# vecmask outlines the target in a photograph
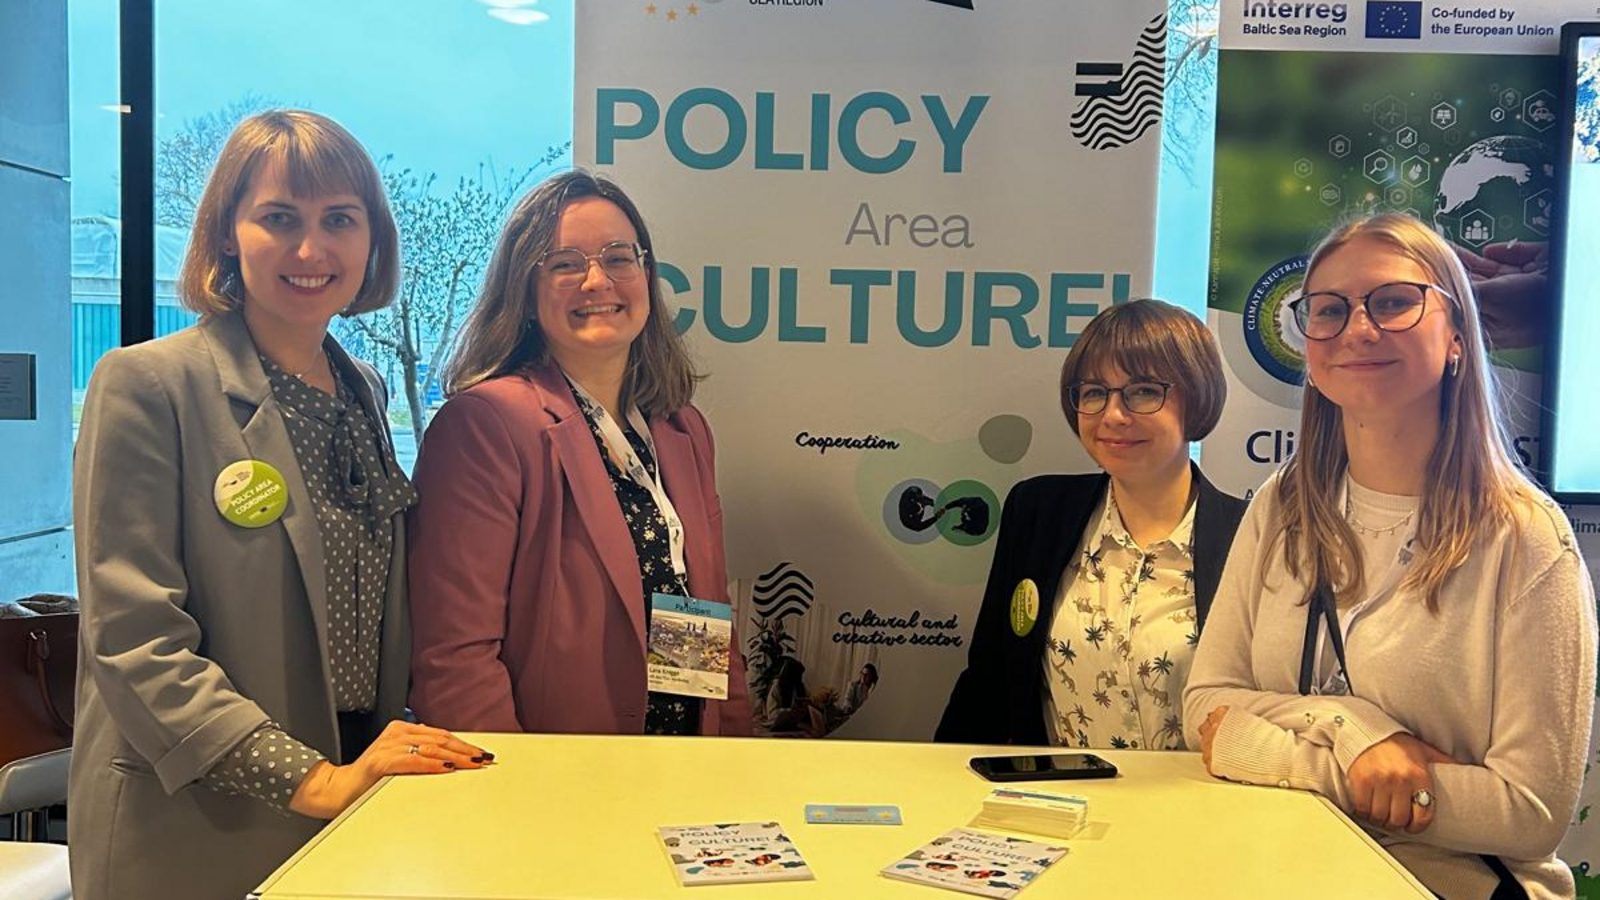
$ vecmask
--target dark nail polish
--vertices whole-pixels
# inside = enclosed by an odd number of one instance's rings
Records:
[[[492,752],[486,751],[481,751],[483,758],[488,761],[492,762],[495,760],[495,756]]]
[[[481,755],[471,757],[471,762],[480,764],[484,762],[485,757]]]
[[[442,764],[446,769],[453,770],[456,768],[456,764],[452,762],[447,761]]]

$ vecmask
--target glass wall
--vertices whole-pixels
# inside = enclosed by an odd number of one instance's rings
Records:
[[[391,391],[390,416],[402,465],[411,469],[418,428],[443,399],[437,377],[448,342],[470,308],[508,205],[551,170],[571,163],[573,13],[571,1],[453,0],[280,0],[271,4],[218,3],[213,0],[165,0],[157,5],[156,98],[157,332],[181,329],[194,318],[177,306],[172,283],[198,198],[220,145],[238,120],[258,110],[284,106],[311,109],[340,121],[366,145],[382,170],[402,236],[404,283],[390,310],[334,323],[333,332],[348,350],[375,365]]]

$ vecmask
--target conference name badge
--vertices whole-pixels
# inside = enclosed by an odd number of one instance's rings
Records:
[[[732,610],[729,604],[657,592],[653,594],[647,653],[647,684],[650,691],[676,694],[713,700],[726,700],[728,696]]]
[[[285,481],[280,472],[270,464],[259,460],[245,459],[226,466],[217,477],[214,488],[214,498],[217,509],[227,521],[237,526],[247,528],[260,528],[276,522],[286,510],[288,496]]]
[[[1010,612],[1011,627],[1016,637],[1024,637],[1031,632],[1038,618],[1039,606],[1039,592],[1036,583],[1030,579],[1023,579],[1015,588],[1011,597]]]

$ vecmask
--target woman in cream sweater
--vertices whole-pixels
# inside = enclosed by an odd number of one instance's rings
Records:
[[[1554,853],[1574,812],[1583,776],[1595,690],[1595,603],[1590,579],[1564,514],[1519,471],[1509,455],[1471,286],[1451,245],[1414,218],[1386,213],[1336,229],[1313,253],[1294,318],[1307,342],[1307,375],[1298,454],[1258,492],[1237,535],[1184,698],[1184,729],[1212,774],[1234,782],[1318,791],[1356,818],[1428,887],[1447,900],[1574,897],[1574,879]]]

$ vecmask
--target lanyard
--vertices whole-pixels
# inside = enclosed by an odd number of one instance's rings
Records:
[[[1352,694],[1343,648],[1343,638],[1363,611],[1384,599],[1395,590],[1404,577],[1413,557],[1411,548],[1415,540],[1416,528],[1412,525],[1393,562],[1375,584],[1369,586],[1367,599],[1350,610],[1348,623],[1341,629],[1331,588],[1326,582],[1319,583],[1308,605],[1307,634],[1302,660],[1301,694],[1311,693],[1308,672],[1314,675],[1322,670],[1323,646],[1320,637],[1321,621],[1326,620],[1339,666],[1338,676],[1344,681],[1344,692]],[[1340,506],[1346,506],[1350,503],[1348,477],[1340,490]]]
[[[569,378],[568,382],[575,394],[590,406],[603,441],[615,460],[620,462],[625,476],[650,493],[667,528],[672,565],[678,583],[687,595],[687,570],[684,552],[685,540],[682,522],[660,478],[661,461],[648,426],[637,406],[630,406],[627,413],[629,423],[640,437],[657,463],[654,475],[645,467],[615,419],[576,382]]]
[[[1331,589],[1326,581],[1321,580],[1307,603],[1308,613],[1300,668],[1299,693],[1304,696],[1313,693],[1312,687],[1321,639],[1321,626],[1325,620],[1327,624],[1339,667],[1348,694],[1354,693],[1348,672],[1342,634],[1336,617],[1334,600]]]

